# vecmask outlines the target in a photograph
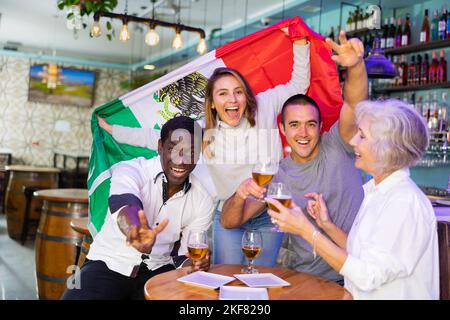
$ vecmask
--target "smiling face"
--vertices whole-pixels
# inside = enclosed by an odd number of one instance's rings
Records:
[[[359,169],[363,170],[368,173],[375,177],[377,177],[379,174],[376,169],[377,161],[375,154],[372,149],[373,138],[370,132],[370,123],[366,118],[362,118],[358,126],[358,131],[352,138],[349,143],[353,148],[356,156],[355,161],[355,167]]]
[[[304,163],[311,161],[318,153],[320,145],[320,132],[322,125],[319,121],[319,116],[315,107],[308,104],[304,105],[292,104],[286,107],[284,115],[284,122],[281,130],[286,137],[287,142],[291,148],[291,157],[295,162]]]
[[[186,130],[182,129],[176,129],[168,134],[168,138],[164,141],[159,140],[158,147],[158,153],[160,156],[162,168],[170,186],[182,186],[189,175],[195,168],[198,157],[198,151],[196,154],[195,152],[193,135]]]
[[[241,119],[245,112],[247,104],[247,100],[244,85],[237,80],[233,75],[224,75],[215,81],[212,94],[213,96],[213,101],[212,108],[215,109],[221,121],[226,123],[231,126],[235,127],[240,123]]]

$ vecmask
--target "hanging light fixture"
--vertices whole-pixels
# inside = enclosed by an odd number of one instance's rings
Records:
[[[204,29],[184,25],[180,23],[180,14],[178,17],[178,23],[173,23],[159,20],[135,16],[127,14],[127,5],[126,3],[125,13],[121,14],[109,12],[99,11],[95,12],[94,17],[94,23],[91,28],[91,36],[101,36],[101,31],[99,21],[101,17],[105,17],[113,19],[120,19],[122,22],[122,27],[119,35],[119,39],[124,42],[128,41],[130,38],[130,32],[128,26],[128,22],[143,23],[147,25],[149,29],[145,36],[145,43],[150,46],[155,46],[160,42],[160,37],[156,31],[156,27],[164,27],[171,28],[176,30],[176,34],[173,40],[172,45],[175,49],[179,49],[183,47],[183,40],[181,36],[181,31],[194,32],[200,34],[200,40],[196,50],[201,54],[207,51],[206,40],[206,35]],[[156,2],[152,0],[153,3]]]
[[[149,46],[156,46],[159,42],[160,38],[158,34],[155,30],[156,25],[154,24],[156,23],[149,23],[149,30],[146,34],[145,39],[145,43]],[[152,20],[154,20],[154,9],[155,1],[157,0],[152,0]]]
[[[128,28],[128,20],[127,22],[125,18],[123,21],[123,24],[120,33],[119,37],[120,41],[125,42],[127,42],[130,38],[130,34]]]
[[[172,47],[175,49],[181,49],[183,46],[183,42],[181,36],[181,30],[178,28],[176,28],[176,34],[174,38],[172,43]]]
[[[96,12],[96,14],[94,14],[94,22],[91,28],[91,33],[90,31],[91,36],[95,37],[99,37],[101,34],[101,29],[99,21],[99,16]]]
[[[205,53],[207,49],[206,42],[204,38],[205,37],[201,37],[200,41],[197,47],[197,52],[201,55]]]
[[[149,27],[149,31],[146,34],[145,39],[145,43],[149,46],[156,46],[159,42],[160,38],[158,34],[155,30],[155,27],[150,25]]]

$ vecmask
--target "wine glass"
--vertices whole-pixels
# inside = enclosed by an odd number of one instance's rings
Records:
[[[209,251],[208,244],[208,239],[207,232],[203,230],[191,230],[188,235],[187,247],[190,257],[193,261],[193,262],[201,260],[205,258]]]
[[[270,159],[266,159],[258,161],[253,167],[252,170],[252,178],[259,186],[263,187],[270,183],[273,177],[278,171],[278,162]],[[253,196],[249,196],[255,200],[264,201]]]
[[[243,235],[242,240],[242,250],[244,254],[249,261],[248,266],[242,269],[241,272],[249,274],[260,273],[253,265],[253,260],[260,254],[263,245],[262,236],[261,232],[256,230],[250,229],[252,230],[246,230]]]
[[[269,184],[269,185],[267,193],[267,198],[278,200],[284,207],[288,208],[291,206],[292,200],[292,195],[288,188],[286,184],[281,182],[273,182]],[[273,205],[268,202],[267,202],[269,209],[279,213],[279,210]],[[275,226],[272,230],[277,232],[281,232],[278,227],[279,226]]]

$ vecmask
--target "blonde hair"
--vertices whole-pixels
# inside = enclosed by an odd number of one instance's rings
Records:
[[[362,101],[356,107],[356,120],[358,125],[363,118],[369,121],[369,131],[374,140],[372,144],[372,148],[378,163],[376,170],[380,173],[389,173],[405,167],[409,167],[415,165],[420,159],[427,148],[429,140],[428,129],[423,117],[409,105],[397,99],[391,99],[383,101]]]
[[[246,100],[246,108],[244,114],[251,127],[255,126],[255,117],[257,106],[256,99],[250,86],[247,81],[240,72],[234,69],[223,67],[215,69],[208,81],[205,91],[205,131],[215,128],[217,124],[216,117],[217,119],[217,111],[212,108],[213,104],[213,92],[216,81],[225,76],[233,76],[241,85],[244,89]],[[208,147],[211,143],[213,139],[204,139],[202,145],[202,150],[207,157],[215,156],[209,151]]]

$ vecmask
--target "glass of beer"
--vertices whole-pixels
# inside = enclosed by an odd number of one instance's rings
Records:
[[[190,258],[195,262],[204,259],[208,253],[209,249],[208,248],[208,241],[207,232],[202,230],[192,230],[189,232],[187,245]]]
[[[255,230],[246,230],[243,235],[242,240],[242,250],[249,262],[247,267],[244,268],[240,271],[243,273],[252,274],[259,273],[257,269],[253,265],[253,261],[260,253],[262,249],[263,243],[262,239],[262,235],[260,231]]]
[[[275,174],[277,173],[278,169],[278,162],[274,161],[270,159],[265,159],[267,160],[260,161],[255,164],[252,169],[252,177],[255,182],[260,186],[263,187],[270,183],[270,182]],[[254,200],[263,201],[263,200],[255,198],[256,197],[251,196]]]
[[[269,184],[269,185],[267,193],[267,198],[278,200],[284,207],[288,208],[291,206],[292,200],[292,195],[291,193],[285,184],[281,182],[273,182]],[[276,207],[271,204],[267,202],[268,208],[279,213],[279,211]],[[280,232],[278,226],[273,227],[273,231]]]

